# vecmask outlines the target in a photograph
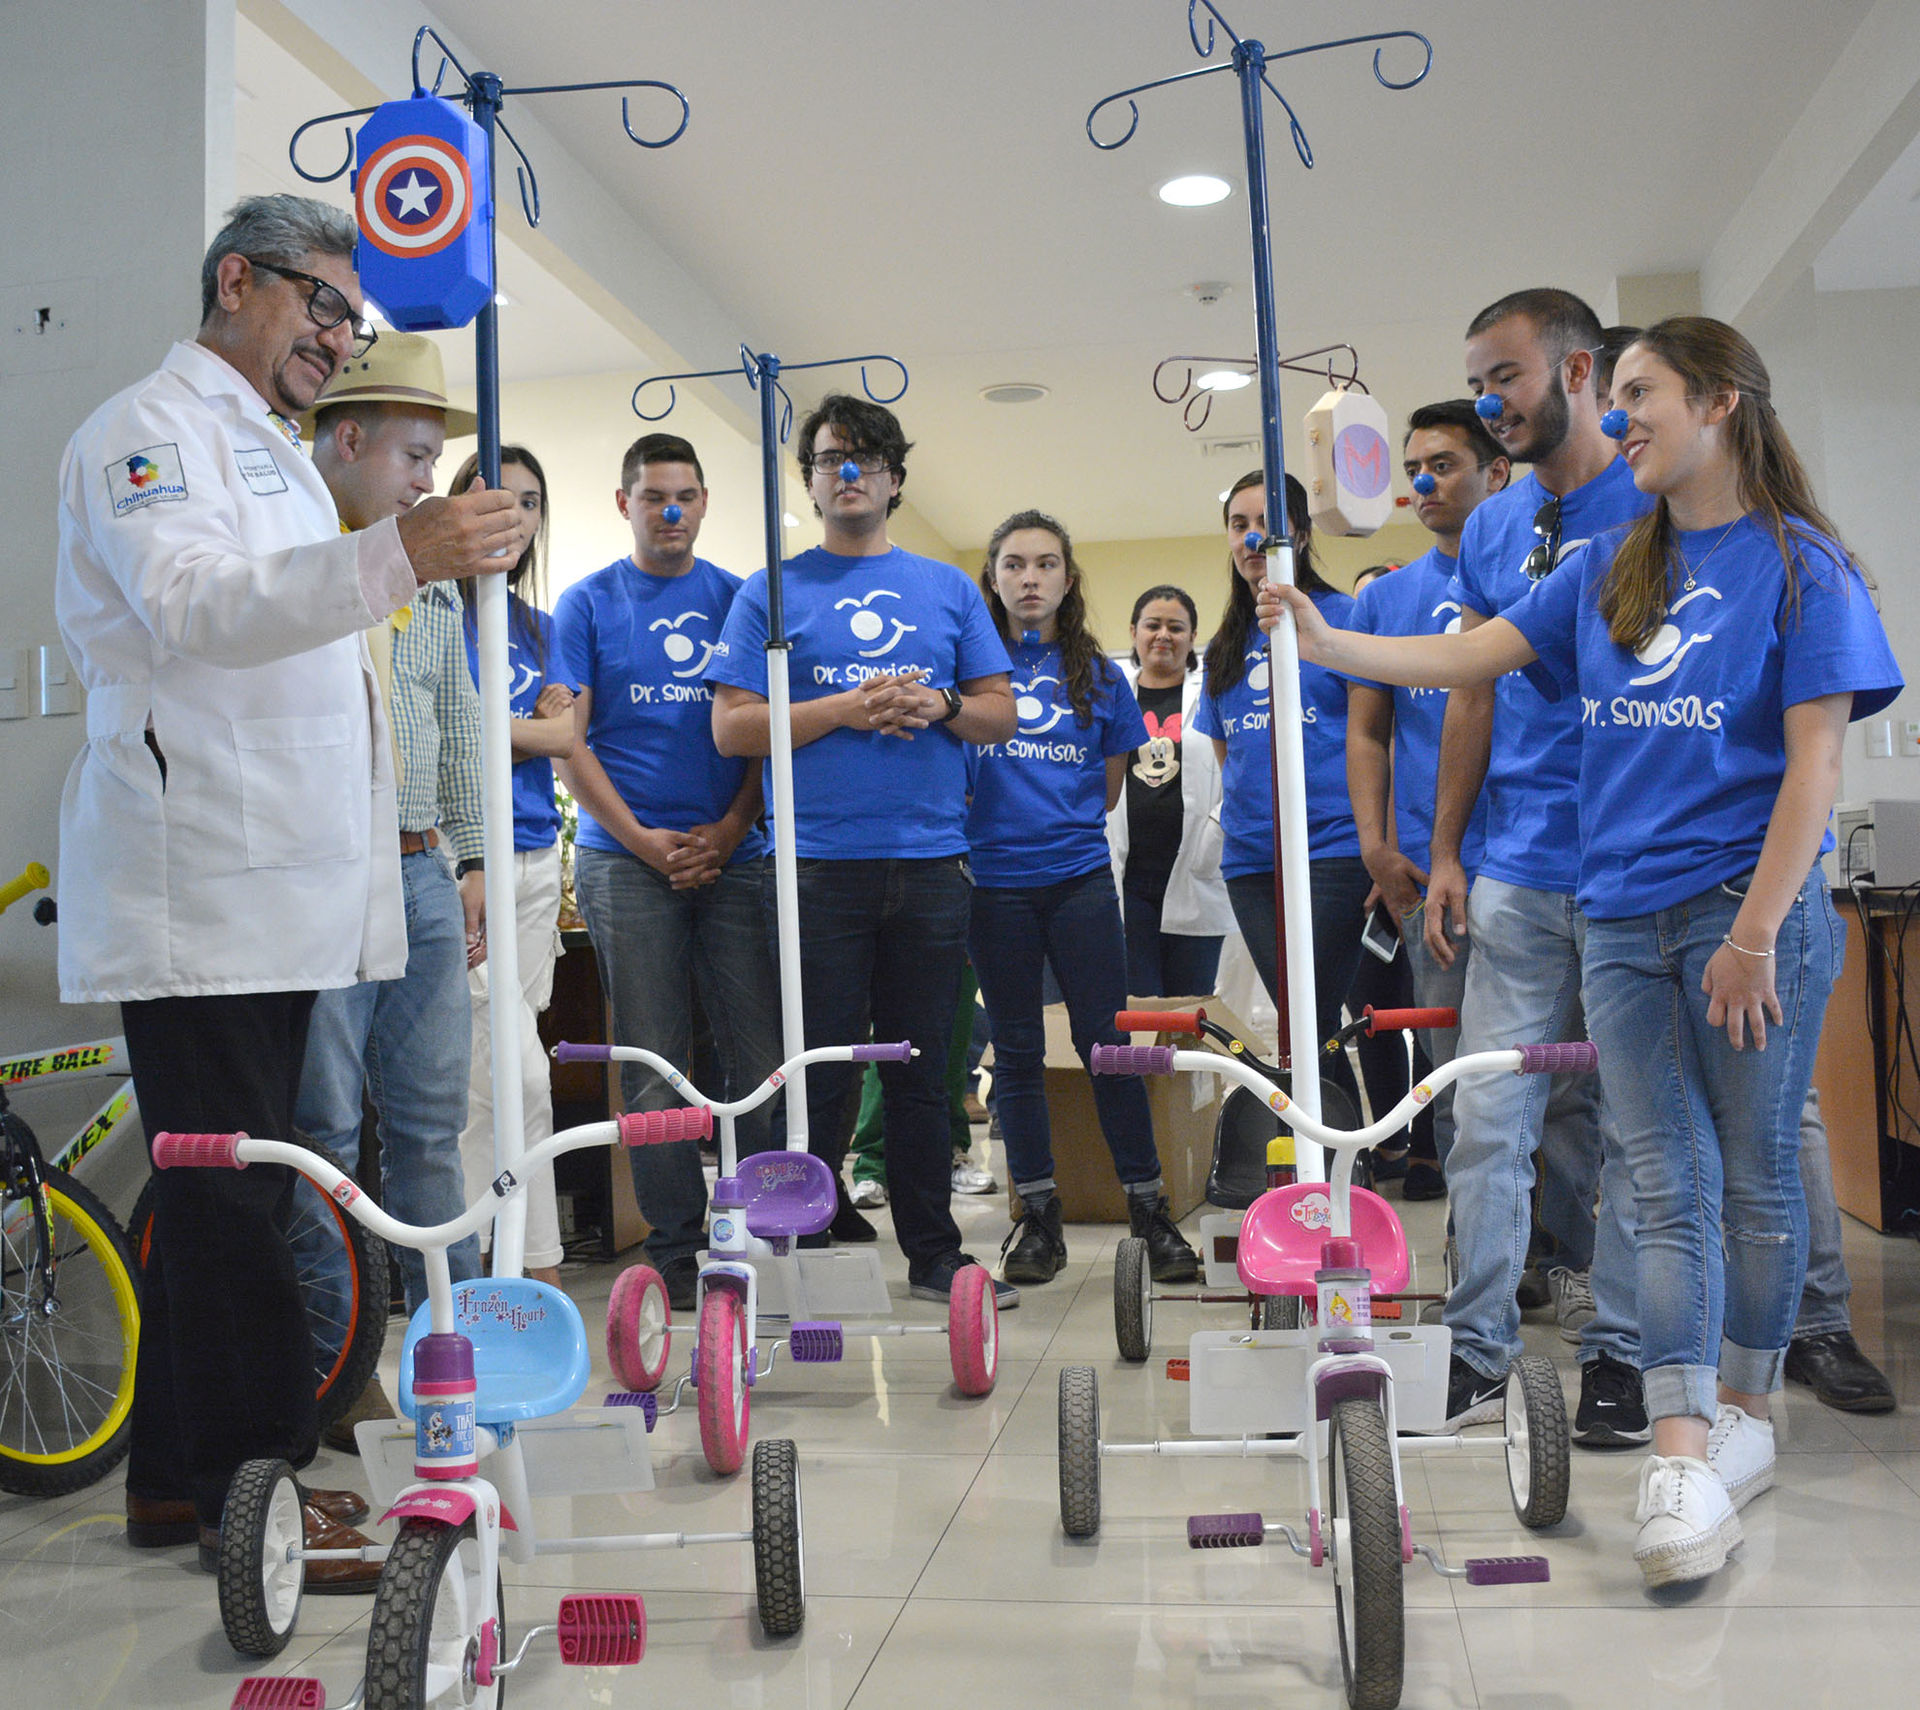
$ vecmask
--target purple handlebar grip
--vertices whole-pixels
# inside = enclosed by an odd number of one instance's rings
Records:
[[[183,1167],[219,1167],[243,1169],[248,1165],[237,1157],[237,1143],[249,1137],[244,1134],[191,1134],[163,1132],[154,1136],[151,1150],[155,1169]]]
[[[903,1062],[911,1059],[913,1048],[909,1042],[902,1041],[897,1043],[875,1043],[852,1046],[852,1061],[858,1063],[892,1061]]]
[[[1172,1072],[1175,1052],[1172,1046],[1117,1046],[1096,1044],[1091,1050],[1091,1070],[1097,1074],[1162,1074]]]
[[[591,1061],[605,1062],[611,1060],[611,1047],[604,1044],[580,1044],[560,1042],[552,1049],[556,1062],[567,1063]]]
[[[1526,1583],[1544,1583],[1549,1581],[1549,1564],[1546,1557],[1539,1556],[1471,1558],[1465,1563],[1467,1584],[1477,1586]]]
[[[708,1137],[712,1131],[712,1111],[708,1105],[660,1111],[629,1113],[618,1118],[619,1137],[623,1145],[630,1147]]]
[[[1586,1073],[1596,1070],[1598,1062],[1598,1048],[1589,1041],[1524,1045],[1520,1047],[1521,1062],[1516,1072],[1522,1074]]]

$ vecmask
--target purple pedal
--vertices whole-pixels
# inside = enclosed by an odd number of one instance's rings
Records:
[[[324,1710],[326,1699],[325,1685],[316,1678],[252,1676],[242,1680],[231,1701],[231,1710]]]
[[[1265,1528],[1262,1516],[1257,1513],[1227,1513],[1223,1514],[1189,1516],[1187,1525],[1189,1547],[1196,1549],[1215,1549],[1258,1546],[1263,1543]]]
[[[842,1326],[838,1321],[803,1321],[792,1324],[789,1337],[790,1356],[795,1363],[834,1363],[842,1360],[844,1341]]]
[[[1526,1583],[1546,1583],[1549,1579],[1549,1563],[1544,1556],[1508,1556],[1468,1559],[1465,1564],[1467,1584],[1478,1586]]]
[[[658,1402],[655,1395],[647,1392],[614,1392],[606,1395],[603,1405],[607,1407],[638,1407],[643,1413],[646,1430],[652,1433],[657,1421]]]

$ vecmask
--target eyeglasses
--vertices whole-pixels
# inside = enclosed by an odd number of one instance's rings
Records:
[[[814,474],[836,474],[846,462],[852,461],[861,474],[869,476],[891,468],[889,457],[884,453],[869,451],[830,450],[814,452],[807,460],[809,467]]]
[[[1562,525],[1562,502],[1560,496],[1553,496],[1540,506],[1533,520],[1533,531],[1544,538],[1535,546],[1524,561],[1523,569],[1530,580],[1536,582],[1543,580],[1555,568],[1560,550]]]
[[[315,326],[324,332],[351,321],[354,341],[351,354],[357,358],[365,355],[377,340],[377,333],[369,321],[355,314],[348,300],[335,286],[313,275],[253,257],[244,257],[250,266],[307,286],[307,314]]]

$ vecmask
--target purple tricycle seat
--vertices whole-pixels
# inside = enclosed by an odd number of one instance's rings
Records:
[[[735,1175],[747,1186],[746,1225],[750,1234],[765,1239],[813,1234],[828,1227],[836,1213],[838,1200],[833,1169],[823,1159],[809,1153],[782,1150],[757,1153],[740,1161]]]
[[[1237,1271],[1242,1282],[1255,1294],[1311,1296],[1316,1292],[1315,1271],[1321,1266],[1321,1244],[1333,1234],[1330,1192],[1325,1183],[1299,1182],[1264,1193],[1247,1212],[1237,1241]],[[1403,1229],[1389,1203],[1368,1189],[1351,1189],[1352,1237],[1361,1244],[1364,1263],[1371,1269],[1371,1293],[1392,1294],[1406,1288],[1410,1273],[1410,1254]]]

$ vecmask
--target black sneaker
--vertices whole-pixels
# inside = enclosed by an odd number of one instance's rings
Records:
[[[1002,1275],[1009,1283],[1042,1284],[1051,1281],[1068,1262],[1062,1227],[1063,1215],[1059,1199],[1052,1193],[1033,1203],[1023,1202],[1022,1215],[1002,1244]]]
[[[659,1268],[666,1290],[670,1307],[677,1312],[690,1312],[695,1309],[699,1262],[693,1255],[682,1255],[667,1260]]]
[[[1152,1280],[1159,1283],[1183,1283],[1196,1281],[1200,1273],[1199,1257],[1181,1235],[1172,1217],[1168,1198],[1163,1193],[1151,1200],[1129,1194],[1128,1203],[1130,1234],[1147,1241],[1149,1269]]]
[[[1537,1266],[1529,1264],[1524,1270],[1516,1291],[1516,1304],[1523,1313],[1540,1310],[1552,1304],[1552,1293],[1543,1274]]]
[[[1442,1423],[1423,1434],[1450,1434],[1471,1425],[1502,1421],[1504,1414],[1505,1375],[1489,1378],[1477,1370],[1456,1351],[1450,1357],[1447,1408],[1447,1417]]]
[[[1646,1444],[1651,1436],[1640,1371],[1605,1352],[1581,1365],[1581,1391],[1572,1434],[1574,1443],[1593,1449],[1623,1448]]]
[[[969,1254],[955,1250],[931,1262],[918,1277],[909,1272],[909,1291],[913,1298],[941,1302],[949,1301],[953,1278],[961,1269],[978,1263]],[[998,1309],[1004,1311],[1017,1307],[1020,1300],[1019,1289],[1000,1279],[991,1279]]]
[[[1410,1157],[1401,1191],[1403,1201],[1432,1201],[1446,1198],[1446,1188],[1443,1173],[1435,1161]]]

